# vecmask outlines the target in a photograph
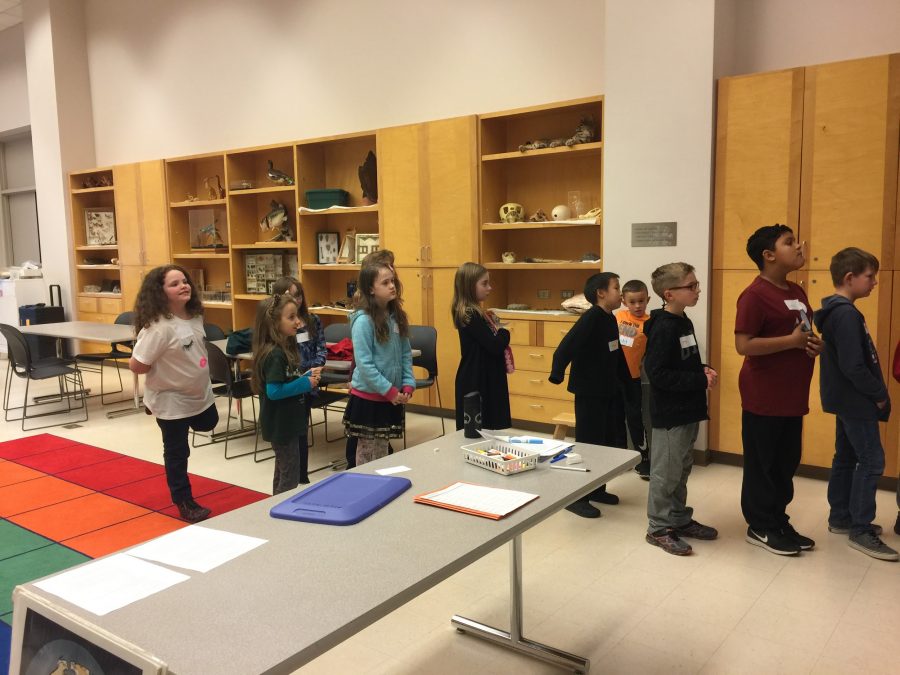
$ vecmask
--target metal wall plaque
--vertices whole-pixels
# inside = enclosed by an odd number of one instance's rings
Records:
[[[677,222],[652,222],[650,223],[632,223],[631,244],[632,247],[671,247],[677,245]]]

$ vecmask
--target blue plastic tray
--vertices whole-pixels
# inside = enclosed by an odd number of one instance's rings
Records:
[[[350,525],[361,521],[397,497],[411,486],[411,480],[402,477],[373,475],[354,473],[339,473],[331,476],[321,481],[273,507],[270,511],[271,517],[317,523],[339,525]]]

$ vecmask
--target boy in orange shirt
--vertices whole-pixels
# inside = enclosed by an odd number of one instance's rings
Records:
[[[642,280],[629,280],[622,288],[622,307],[615,315],[619,330],[619,338],[632,380],[623,389],[627,425],[634,448],[641,453],[641,461],[634,469],[642,479],[649,480],[650,475],[649,447],[643,422],[641,366],[646,349],[647,338],[642,329],[649,316],[646,312],[649,296],[647,285]]]

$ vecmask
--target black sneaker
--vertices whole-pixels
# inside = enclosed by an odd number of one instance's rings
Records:
[[[887,561],[898,561],[900,554],[895,550],[888,546],[871,530],[849,537],[848,542],[849,546],[862,552],[874,558]]]
[[[782,530],[782,534],[784,535],[798,545],[801,551],[811,550],[815,545],[815,541],[805,536],[800,534],[788,523]]]
[[[683,537],[692,538],[700,540],[713,540],[717,538],[718,532],[715,528],[701,524],[695,520],[691,520],[688,524],[672,529],[678,536]]]
[[[564,508],[570,512],[584,518],[598,518],[602,515],[600,510],[592,505],[587,501],[579,500]]]
[[[674,530],[670,529],[662,529],[651,533],[647,533],[645,538],[648,543],[661,548],[668,553],[675,555],[684,556],[692,554],[692,547],[687,543],[682,541]]]
[[[193,523],[202,521],[208,518],[211,513],[210,509],[200,506],[194,499],[189,499],[177,504],[177,507],[181,518],[186,521]]]
[[[799,545],[778,530],[766,531],[756,531],[748,527],[747,533],[745,538],[748,543],[763,548],[768,551],[777,555],[783,555],[790,556],[799,554],[800,550]]]
[[[828,531],[832,533],[846,535],[850,533],[850,524],[841,523],[833,525],[831,524],[828,525]],[[871,526],[876,535],[880,536],[883,532],[883,527],[873,523]],[[897,519],[900,519],[899,515]]]
[[[600,488],[589,494],[588,499],[587,500],[609,505],[615,505],[619,503],[619,497],[607,491],[605,486]]]
[[[642,459],[635,467],[635,471],[641,479],[646,480],[650,480],[650,463],[649,459]]]

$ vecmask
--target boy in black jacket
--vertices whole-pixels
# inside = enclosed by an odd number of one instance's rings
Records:
[[[575,396],[576,441],[622,448],[627,448],[625,419],[620,386],[630,382],[631,378],[623,352],[620,348],[618,324],[612,312],[621,305],[621,295],[618,276],[610,271],[590,276],[584,287],[585,298],[594,305],[581,316],[560,343],[554,353],[549,381],[555,385],[564,381],[566,366],[572,364],[568,388]],[[601,511],[588,502],[593,501],[606,504],[618,504],[618,497],[607,492],[605,485],[567,507],[569,511],[586,518],[601,517]]]
[[[832,258],[830,269],[836,293],[823,299],[822,308],[815,313],[814,321],[824,340],[820,374],[820,391],[823,410],[836,415],[835,453],[828,487],[829,515],[829,532],[849,534],[848,545],[874,558],[892,561],[899,560],[898,552],[883,543],[873,523],[875,515],[877,482],[885,467],[884,451],[880,439],[878,422],[887,420],[890,413],[890,402],[875,347],[867,329],[864,317],[854,304],[857,299],[868,297],[877,284],[878,260],[870,253],[851,247],[840,251]]]
[[[698,434],[699,422],[708,419],[706,391],[717,383],[717,372],[702,364],[692,322],[685,315],[685,307],[694,307],[699,299],[699,285],[692,266],[686,263],[671,263],[655,269],[651,277],[652,288],[664,301],[664,310],[654,310],[644,327],[648,340],[644,366],[651,387],[650,408],[654,449],[651,455],[650,482],[648,497],[648,513],[649,525],[645,541],[675,555],[689,555],[693,550],[681,537],[709,540],[717,538],[717,531],[692,519],[693,509],[686,505],[687,494],[686,483],[692,468],[692,450]]]

